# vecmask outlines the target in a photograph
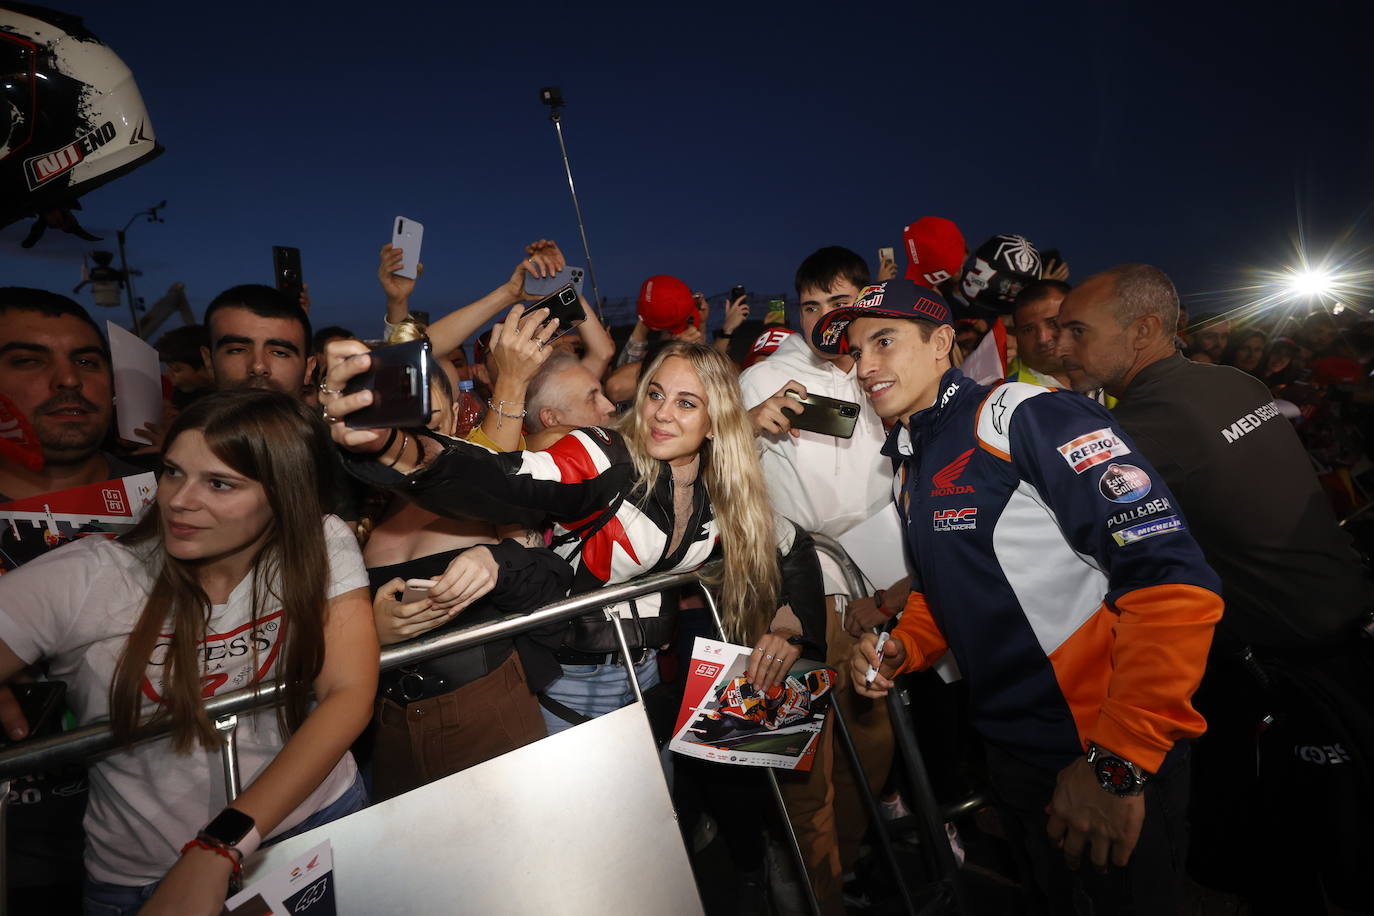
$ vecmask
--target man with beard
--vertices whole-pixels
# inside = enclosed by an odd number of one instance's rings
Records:
[[[0,288],[0,393],[30,425],[43,457],[42,467],[36,470],[0,452],[0,502],[43,495],[146,471],[100,449],[113,419],[113,383],[109,351],[97,325],[82,307],[65,296],[38,289],[12,287]],[[79,766],[30,776],[15,785],[8,829],[11,906],[20,911],[31,907],[60,912],[67,903],[79,907],[68,891],[80,888],[82,835],[80,824],[86,801],[85,773]],[[11,741],[28,738],[29,724],[10,689],[0,686],[0,724]],[[8,558],[15,562],[51,547],[26,525],[24,541],[5,544]]]
[[[210,347],[201,351],[206,363],[210,365],[218,388],[242,387],[271,388],[296,397],[301,396],[313,373],[315,358],[308,347],[312,337],[309,319],[304,311],[279,290],[263,285],[247,284],[233,287],[216,296],[207,307],[204,322],[210,337]]]
[[[201,350],[205,363],[210,366],[218,389],[245,387],[274,389],[296,398],[304,398],[314,374],[316,357],[311,351],[312,329],[306,312],[282,292],[266,285],[246,284],[230,288],[216,296],[207,307],[203,322],[209,334],[210,346]],[[359,519],[360,491],[336,455],[331,467],[320,470],[332,477],[330,512],[351,523]]]
[[[38,289],[11,287],[0,289],[0,391],[30,423],[44,458],[43,467],[36,471],[0,454],[0,502],[37,496],[145,471],[101,450],[113,416],[113,380],[107,344],[94,321],[82,307],[66,297]]]

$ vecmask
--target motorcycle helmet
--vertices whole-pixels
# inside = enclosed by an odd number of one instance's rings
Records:
[[[0,2],[0,227],[30,216],[39,217],[26,248],[51,224],[81,234],[70,213],[80,196],[128,172],[162,153],[132,73],[119,57],[87,29],[79,17],[24,4]]]
[[[1040,278],[1041,258],[1034,246],[1021,235],[996,235],[986,241],[964,261],[959,278],[959,291],[969,303],[986,307],[1004,314],[1011,312],[1016,297],[1026,285]]]

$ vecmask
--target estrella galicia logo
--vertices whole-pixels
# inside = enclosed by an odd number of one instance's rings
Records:
[[[971,508],[940,510],[935,510],[933,514],[933,530],[937,532],[948,531],[972,530],[976,528],[978,508]]]
[[[1149,475],[1139,467],[1133,465],[1111,463],[1107,468],[1099,482],[1099,490],[1103,497],[1115,503],[1128,503],[1137,501],[1145,497],[1151,491],[1152,485]]]

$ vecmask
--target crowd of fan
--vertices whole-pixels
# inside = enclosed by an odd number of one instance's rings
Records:
[[[884,259],[873,278],[863,258],[838,246],[811,253],[796,273],[797,306],[773,299],[759,318],[748,293],[737,289],[714,315],[708,298],[671,275],[645,280],[633,328],[605,328],[589,302],[577,329],[561,334],[525,287],[567,266],[555,242],[536,240],[487,296],[432,321],[410,312],[417,280],[398,275],[403,251],[382,247],[377,327],[333,326],[327,305],[261,285],[236,286],[213,298],[201,324],[172,330],[155,341],[171,389],[164,416],[139,443],[115,440],[108,346],[87,314],[64,296],[21,288],[0,289],[0,391],[10,412],[26,420],[42,462],[0,454],[0,500],[18,500],[158,469],[160,516],[124,539],[135,557],[147,542],[193,564],[213,555],[186,548],[211,528],[249,525],[248,516],[203,506],[197,483],[227,491],[260,480],[280,543],[256,528],[254,550],[278,550],[271,572],[252,554],[253,577],[279,575],[288,614],[315,607],[289,652],[245,672],[210,659],[224,608],[246,601],[236,580],[185,586],[151,560],[116,624],[66,643],[111,596],[100,571],[127,561],[104,546],[36,544],[14,525],[0,540],[8,567],[0,594],[0,658],[7,674],[48,658],[50,676],[66,676],[82,723],[108,714],[125,739],[143,714],[139,692],[161,694],[175,732],[93,780],[104,794],[87,815],[86,912],[216,912],[236,855],[434,781],[617,708],[633,699],[616,642],[603,619],[558,626],[388,672],[330,665],[444,628],[467,627],[651,572],[694,568],[719,555],[726,636],[754,650],[748,676],[761,691],[777,685],[802,655],[842,671],[874,661],[872,632],[921,599],[918,581],[877,582],[871,595],[848,595],[837,567],[813,552],[808,532],[838,536],[893,501],[892,463],[908,417],[870,408],[883,390],[848,352],[823,349],[824,329],[843,311],[855,354],[859,307],[925,324],[952,329],[947,383],[961,362],[982,385],[1001,379],[1079,391],[1097,402],[1082,415],[1099,421],[1124,393],[1106,377],[1082,380],[1088,362],[1060,323],[1061,305],[1075,294],[1066,264],[1016,235],[998,235],[970,251],[951,221],[925,217],[904,232],[905,271]],[[1233,367],[1261,381],[1302,442],[1335,515],[1357,519],[1369,500],[1374,320],[1354,302],[1337,312],[1274,310],[1178,319],[1168,330],[1187,359]],[[838,694],[867,771],[856,775],[835,758],[830,728],[811,774],[789,774],[782,786],[815,892],[827,914],[863,905],[852,882],[867,828],[856,787],[866,781],[893,820],[909,815],[884,701],[857,678]],[[190,787],[216,783],[214,736],[198,706],[202,698],[269,673],[315,687],[316,712],[288,697],[286,734],[317,724],[315,758],[278,736],[247,742],[246,783],[262,772],[263,790],[242,797],[258,823],[228,856],[216,831],[196,833],[219,809],[209,802],[149,816],[140,780],[167,778],[167,754],[197,754],[207,770],[186,776]],[[687,844],[697,852],[717,824],[737,872],[736,911],[765,913],[768,820],[756,774],[677,759],[672,776]],[[348,430],[343,383],[375,348],[424,337],[433,348],[433,415],[426,429]],[[46,773],[11,820],[10,883],[56,913],[71,890],[72,810],[52,789],[68,776]],[[709,615],[691,591],[642,600],[631,611],[633,664],[645,690],[674,687],[695,635],[714,635]],[[810,392],[864,405],[851,440],[796,431],[796,398]],[[1064,899],[1032,851],[1018,876],[1031,912]],[[317,511],[338,517],[293,549],[302,510],[283,494],[318,490]],[[955,759],[969,731],[960,724],[923,735],[927,757]],[[161,685],[139,679],[160,637],[176,658]],[[933,706],[958,710],[957,689],[932,680],[912,688]],[[94,673],[60,661],[104,641],[116,647]],[[1251,898],[1255,885],[1202,867],[1193,877]],[[941,791],[959,793],[983,764],[959,758]],[[11,738],[28,734],[9,697],[0,708]],[[982,822],[964,832],[1016,839],[1015,828]],[[195,638],[184,646],[158,629],[168,617]],[[289,585],[300,562],[324,567],[304,586]],[[145,817],[133,853],[117,825]],[[434,581],[426,597],[405,601],[410,579]],[[66,602],[62,628],[44,625],[54,602]],[[242,624],[264,618],[255,593]],[[1121,289],[1143,273],[1104,274]],[[310,444],[295,467],[290,441]],[[296,778],[272,763],[290,756]],[[227,675],[201,692],[211,670]],[[1209,589],[1210,571],[1188,585]]]

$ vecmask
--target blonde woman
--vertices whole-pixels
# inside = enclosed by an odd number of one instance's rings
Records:
[[[554,549],[574,567],[573,594],[653,573],[695,569],[719,547],[725,566],[718,583],[728,638],[755,646],[748,673],[758,687],[774,686],[803,652],[823,659],[824,611],[814,599],[821,591],[818,566],[808,537],[771,511],[732,362],[708,346],[677,342],[666,347],[642,374],[633,405],[617,429],[585,428],[569,434],[546,451],[497,454],[426,432],[402,436],[378,454],[391,432],[349,430],[340,419],[369,402],[370,393],[330,397],[326,407],[336,442],[357,454],[348,461],[355,475],[379,487],[403,487],[408,499],[447,517],[534,524],[548,518],[554,522]],[[613,625],[598,611],[573,621],[558,637],[556,652],[564,673],[540,697],[551,732],[623,706],[632,699]],[[618,607],[642,687],[657,683],[656,650],[670,641],[674,611],[653,596]],[[327,388],[337,390],[369,364],[363,346],[347,341],[331,345]]]

